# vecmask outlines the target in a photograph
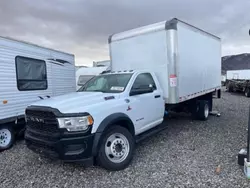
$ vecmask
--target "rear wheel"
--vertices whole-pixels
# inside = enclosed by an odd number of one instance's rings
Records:
[[[210,112],[212,109],[212,103],[209,104],[209,101],[205,100],[200,100],[199,102],[198,100],[194,108],[193,109],[192,114],[193,118],[200,120],[207,120]]]
[[[106,132],[103,137],[97,158],[97,161],[99,165],[108,170],[115,171],[125,169],[130,163],[133,157],[134,148],[135,144],[134,139],[130,132],[125,128],[120,126],[114,126]]]
[[[228,91],[230,92],[234,92],[234,88],[232,83],[229,82],[227,86]]]
[[[13,129],[9,126],[2,126],[4,127],[0,127],[0,151],[5,150],[11,148],[14,142],[14,136]]]
[[[198,109],[198,113],[197,111],[198,115],[198,119],[203,120],[207,120],[209,115],[209,106],[208,101],[202,100],[204,101],[200,101],[198,105],[199,106]]]

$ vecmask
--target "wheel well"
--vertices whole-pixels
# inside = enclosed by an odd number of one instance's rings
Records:
[[[14,134],[18,134],[22,131],[24,130],[26,125],[25,120],[24,118],[20,118],[18,119],[16,120],[18,121],[11,121],[1,124],[0,123],[0,128],[3,127],[10,127],[14,132]]]
[[[13,127],[15,123],[16,122],[9,122],[1,124],[0,123],[0,127],[9,127],[13,128]]]
[[[134,136],[135,134],[134,126],[133,126],[132,122],[131,122],[128,120],[122,119],[124,120],[118,120],[112,123],[114,125],[118,125],[125,128]]]

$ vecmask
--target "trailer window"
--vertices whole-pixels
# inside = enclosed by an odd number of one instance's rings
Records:
[[[47,78],[46,65],[45,61],[36,59],[18,56],[15,59],[16,67],[17,83],[17,87],[20,91],[35,90],[46,90],[47,88]]]

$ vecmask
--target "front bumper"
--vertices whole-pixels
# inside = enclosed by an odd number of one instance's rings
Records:
[[[57,159],[61,160],[65,162],[72,162],[81,163],[87,166],[93,165],[92,149],[93,145],[94,134],[85,135],[80,133],[70,133],[64,132],[56,135],[52,135],[44,134],[41,132],[37,132],[28,129],[25,133],[25,140],[27,147],[36,153],[50,158]]]

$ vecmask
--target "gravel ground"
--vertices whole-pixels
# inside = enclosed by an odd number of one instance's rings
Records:
[[[138,145],[132,163],[127,169],[117,172],[109,172],[100,168],[96,167],[85,168],[81,166],[73,164],[64,164],[60,162],[46,159],[41,159],[38,155],[33,153],[26,148],[23,141],[19,141],[12,149],[0,153],[0,187],[61,187],[148,187],[214,187],[237,188],[250,187],[250,182],[246,180],[242,170],[237,163],[237,154],[241,148],[245,146],[247,133],[248,111],[250,100],[242,95],[223,92],[221,100],[215,100],[214,109],[221,111],[221,117],[211,116],[209,120],[205,122],[195,121],[190,120],[190,117],[184,116],[173,117],[165,122],[168,124],[168,129],[156,136],[152,137]],[[219,174],[215,173],[216,168],[220,165],[221,169]]]

